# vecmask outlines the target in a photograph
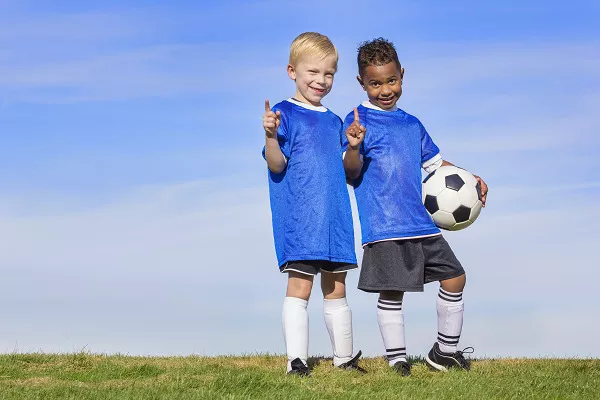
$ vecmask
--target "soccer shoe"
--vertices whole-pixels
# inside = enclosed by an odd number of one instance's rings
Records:
[[[433,370],[442,371],[446,371],[450,368],[457,368],[465,370],[470,370],[470,361],[463,356],[466,350],[470,349],[472,350],[466,353],[472,353],[474,349],[471,347],[466,348],[461,351],[457,351],[453,353],[446,353],[441,351],[437,342],[436,342],[428,354],[425,360],[428,367]]]
[[[295,375],[299,376],[304,377],[310,376],[310,372],[308,366],[305,365],[300,358],[297,358],[291,361],[291,368],[292,369],[287,372],[288,375]]]
[[[357,371],[361,373],[366,373],[367,371],[359,366],[358,365],[358,361],[362,354],[362,351],[358,351],[358,353],[350,360],[344,363],[339,365],[337,368],[341,368],[341,369]]]
[[[411,364],[405,361],[397,361],[392,367],[393,371],[394,370],[398,373],[403,376],[410,376],[411,374]]]

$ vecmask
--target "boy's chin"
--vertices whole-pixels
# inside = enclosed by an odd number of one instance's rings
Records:
[[[310,97],[305,99],[311,104],[315,106],[320,106],[322,99],[326,96],[323,96],[319,97]]]
[[[396,104],[396,103],[391,104],[393,105],[384,105],[378,104],[378,108],[379,107],[384,110],[391,110],[395,108]]]
[[[397,103],[397,99],[394,101],[390,103],[383,103],[375,99],[376,100],[371,100],[371,102],[382,109],[387,110],[393,109],[396,105]]]

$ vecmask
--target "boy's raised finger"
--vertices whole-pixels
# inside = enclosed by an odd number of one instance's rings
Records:
[[[267,112],[271,110],[270,104],[268,99],[265,99],[265,111]]]
[[[354,122],[359,122],[359,116],[357,108],[355,106],[354,111]]]

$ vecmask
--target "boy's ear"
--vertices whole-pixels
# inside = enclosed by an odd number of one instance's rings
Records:
[[[294,67],[290,64],[288,64],[287,69],[288,76],[293,80],[295,81],[296,79],[296,73]]]
[[[400,77],[401,81],[403,80],[404,72],[406,70],[402,67],[400,71]]]
[[[363,89],[364,90],[366,91],[366,89],[364,85],[364,83],[360,76],[355,77],[357,78],[357,80]]]

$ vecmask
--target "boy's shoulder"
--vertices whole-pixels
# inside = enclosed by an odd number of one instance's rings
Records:
[[[290,110],[292,105],[287,99],[286,99],[279,102],[272,107],[272,110],[278,110],[282,111],[286,110]]]
[[[418,117],[405,111],[401,109],[398,109],[399,112],[402,113],[403,117],[407,122],[416,123],[420,124],[421,123]]]

